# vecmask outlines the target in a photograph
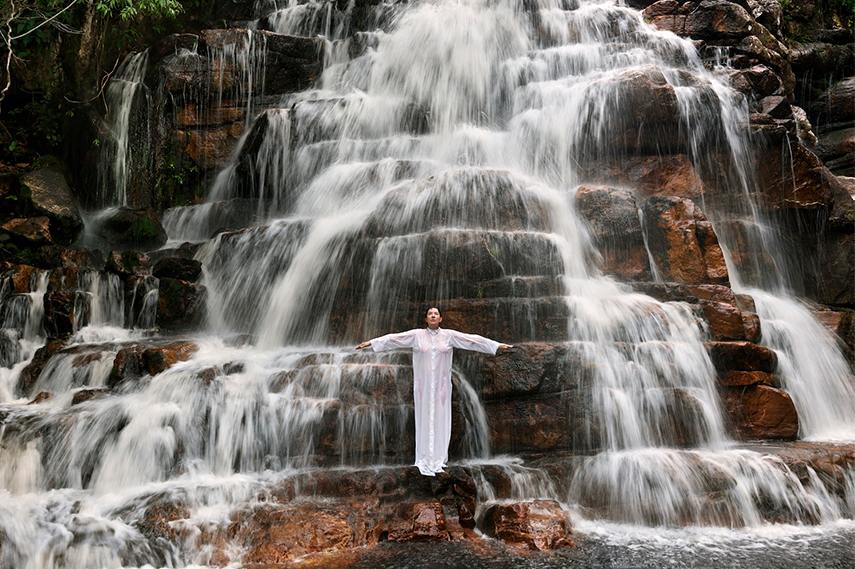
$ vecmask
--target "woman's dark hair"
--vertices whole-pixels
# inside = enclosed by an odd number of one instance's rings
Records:
[[[423,317],[427,318],[427,313],[432,309],[436,309],[440,314],[441,316],[441,311],[437,306],[431,305],[424,309],[423,313]]]

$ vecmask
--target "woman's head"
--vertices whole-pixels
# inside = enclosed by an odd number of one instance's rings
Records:
[[[439,325],[442,321],[442,317],[440,312],[437,307],[431,307],[426,310],[425,315],[425,322],[428,328],[435,329],[439,327]]]

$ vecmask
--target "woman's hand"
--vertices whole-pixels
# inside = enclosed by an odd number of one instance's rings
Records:
[[[357,350],[363,350],[368,348],[372,346],[370,341],[366,341],[359,344],[354,348]]]
[[[506,351],[511,349],[514,347],[513,345],[501,343],[498,347],[500,351]]]

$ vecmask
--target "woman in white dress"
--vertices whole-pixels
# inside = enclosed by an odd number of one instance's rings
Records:
[[[433,307],[427,310],[425,321],[428,327],[382,336],[359,344],[356,349],[360,350],[370,348],[376,352],[410,348],[413,352],[414,401],[416,436],[415,464],[423,475],[433,476],[446,466],[451,430],[451,384],[452,350],[456,348],[495,354],[500,350],[507,350],[513,346],[479,336],[440,328],[442,317],[438,308]]]

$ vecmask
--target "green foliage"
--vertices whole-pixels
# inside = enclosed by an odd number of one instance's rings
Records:
[[[177,0],[98,0],[96,8],[99,13],[107,17],[117,17],[123,21],[128,21],[140,16],[162,17],[173,18],[183,11],[183,5]]]
[[[831,0],[832,9],[840,20],[840,23],[845,27],[851,28],[855,27],[855,0]]]

